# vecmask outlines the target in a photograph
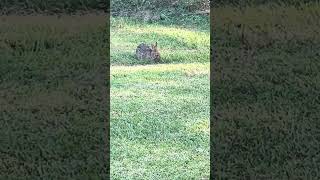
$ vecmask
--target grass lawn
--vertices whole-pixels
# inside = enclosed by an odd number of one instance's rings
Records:
[[[206,22],[205,26],[195,26],[190,20],[185,26],[181,21],[171,26],[169,22],[153,24],[144,24],[129,19],[113,17],[111,21],[111,148],[111,179],[197,179],[209,177],[209,83],[209,45],[209,19],[203,16],[198,23]],[[136,46],[142,42],[151,43],[157,41],[163,61],[161,64],[152,64],[147,61],[142,62],[135,59],[134,54]]]
[[[212,80],[213,114],[213,133],[211,137],[213,145],[211,151],[214,155],[213,163],[214,175],[218,179],[320,179],[320,158],[319,154],[320,148],[319,120],[320,114],[320,74],[319,47],[320,37],[319,18],[320,8],[319,4],[304,5],[299,9],[288,6],[271,7],[263,6],[240,9],[229,7],[216,8],[211,10],[214,14],[212,27],[214,54],[216,60],[212,65],[213,76]]]
[[[0,21],[0,129],[0,179],[19,179],[23,177],[30,179],[79,179],[106,178],[106,150],[105,131],[107,113],[106,106],[106,76],[107,72],[105,59],[106,25],[105,16],[64,16],[59,19],[53,16],[11,16],[1,16]]]
[[[265,6],[245,8],[241,10],[229,6],[212,9],[212,44],[216,60],[212,64],[212,85],[210,93],[209,72],[209,31],[210,23],[207,17],[196,16],[174,17],[154,23],[143,23],[127,18],[111,17],[111,34],[111,179],[194,179],[207,178],[209,174],[209,96],[213,97],[212,145],[214,176],[223,179],[320,179],[319,133],[320,123],[320,70],[319,54],[320,44],[319,4],[311,4],[298,9],[291,7],[269,7]],[[11,16],[0,17],[0,179],[14,179],[25,177],[32,179],[106,179],[105,146],[107,104],[105,100],[107,67],[105,47],[107,41],[104,16],[61,17],[45,16]],[[141,42],[152,43],[157,41],[163,62],[155,65],[147,61],[139,61],[134,58],[135,47]]]

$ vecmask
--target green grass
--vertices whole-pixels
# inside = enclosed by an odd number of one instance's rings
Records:
[[[107,41],[105,32],[106,20],[104,16],[63,17],[59,18],[52,16],[2,16],[0,22],[0,108],[0,125],[0,179],[15,179],[23,177],[30,179],[36,179],[41,178],[46,179],[107,178],[105,139],[106,131],[102,128],[106,125],[105,119],[107,111],[100,111],[107,106],[102,96],[106,95],[106,87],[105,76],[107,72],[105,58],[105,41]]]
[[[319,179],[319,111],[319,77],[319,5],[315,3],[298,9],[289,6],[275,7],[249,7],[241,10],[229,6],[213,9],[212,39],[214,54],[217,58],[213,64],[212,91],[214,116],[212,141],[213,165],[217,179]],[[63,17],[59,19],[52,17],[41,17],[2,16],[0,23],[0,122],[0,170],[2,179],[13,179],[21,177],[52,179],[64,179],[105,177],[105,132],[105,111],[99,111],[107,106],[104,101],[106,67],[105,56],[106,35],[103,17]],[[198,179],[209,176],[209,20],[203,17],[194,16],[182,18],[174,17],[151,24],[144,24],[127,18],[111,18],[111,51],[112,72],[111,77],[111,175],[114,179]],[[163,60],[161,64],[137,61],[133,56],[135,48],[142,41],[152,42],[158,41]]]
[[[145,24],[130,19],[118,18],[112,18],[111,25],[111,60],[112,64],[111,72],[111,179],[197,179],[209,177],[209,48],[209,25],[207,19],[207,31],[202,27],[193,26],[191,21],[187,27],[177,23],[170,26],[168,22]],[[147,61],[142,62],[134,58],[135,47],[143,41],[149,43],[157,41],[163,60],[162,64],[153,64]]]
[[[82,11],[89,11],[87,10],[96,11],[102,11],[106,12],[107,8],[109,7],[108,2],[109,1],[97,0],[56,0],[54,1],[50,0],[46,1],[38,0],[4,0],[0,2],[1,15],[3,13],[5,14],[10,13],[8,14],[25,13],[40,13],[38,12],[44,13],[42,12],[51,13],[64,13]]]
[[[112,18],[111,21],[111,56],[111,64],[124,64],[128,65],[139,64],[147,64],[149,61],[137,61],[135,58],[135,50],[138,45],[143,42],[149,44],[157,42],[160,50],[162,61],[164,63],[184,63],[197,62],[201,63],[208,62],[210,53],[209,30],[209,22],[208,18],[201,18],[201,22],[206,23],[207,25],[207,31],[204,30],[205,28],[203,24],[201,28],[197,28],[194,24],[183,26],[185,22],[175,25],[169,25],[168,20],[161,23],[147,24],[137,21],[131,20],[127,18]]]
[[[270,9],[265,6],[243,8],[243,12],[233,7],[227,7],[212,9],[211,12],[215,12],[212,26],[213,30],[213,44],[216,60],[212,65],[213,77],[212,82],[213,112],[213,133],[211,137],[213,145],[211,150],[214,155],[213,163],[214,175],[217,179],[319,179],[320,175],[319,138],[320,117],[319,94],[320,66],[319,57],[319,23],[315,23],[319,17],[320,9],[319,4],[303,5],[300,9],[289,6],[281,6]]]

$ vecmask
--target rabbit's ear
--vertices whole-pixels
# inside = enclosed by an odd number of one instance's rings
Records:
[[[157,42],[155,42],[155,46],[153,47],[157,47]]]

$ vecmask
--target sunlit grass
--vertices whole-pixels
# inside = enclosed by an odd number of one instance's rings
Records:
[[[190,30],[180,28],[176,27],[154,26],[150,26],[146,27],[142,27],[136,28],[134,27],[126,29],[131,34],[139,35],[139,37],[149,37],[147,36],[143,36],[151,32],[160,40],[167,38],[168,39],[176,39],[176,41],[180,41],[183,46],[181,47],[177,46],[176,48],[190,47],[192,49],[196,49],[200,48],[208,50],[210,46],[209,37],[209,32],[205,33],[206,32],[198,32]],[[163,46],[167,46],[172,48],[175,47],[173,43],[175,42],[168,42],[164,41]]]
[[[179,71],[184,70],[185,72],[192,71],[197,71],[199,72],[206,71],[206,73],[209,73],[210,67],[209,68],[209,63],[187,63],[183,64],[165,64],[149,65],[145,65],[125,66],[113,66],[111,67],[111,71],[116,74],[128,74],[134,72],[142,72],[140,71],[147,72],[164,72],[169,71],[167,72],[174,71]]]
[[[179,179],[184,178],[197,179],[209,176],[209,63],[192,63],[190,64],[173,64],[125,66],[113,66],[111,69],[111,129],[111,174],[114,179],[120,179],[126,177],[130,179],[151,179],[155,178],[166,179]],[[189,73],[195,74],[192,77]]]
[[[189,130],[192,132],[197,133],[201,133],[199,134],[205,133],[209,135],[210,131],[210,129],[209,118],[207,119],[201,119],[198,121],[194,123],[188,125],[191,125],[189,126],[190,128]]]
[[[198,27],[188,28],[181,26],[154,24],[144,24],[131,19],[119,18],[111,18],[111,25],[111,154],[111,178],[116,179],[200,179],[209,177],[209,74],[210,70],[209,57],[210,53],[209,30],[209,24],[207,24],[208,30],[204,31]],[[157,42],[163,60],[161,64],[153,64],[149,62],[141,62],[134,57],[135,48],[142,42],[151,43]]]
[[[158,24],[143,24],[134,20],[119,18],[112,18],[111,25],[111,49],[114,49],[111,52],[111,60],[113,64],[148,64],[151,62],[143,61],[136,61],[134,54],[137,46],[142,42],[149,44],[157,42],[162,58],[162,63],[209,62],[210,46],[209,25],[207,31],[204,31],[196,28],[192,29],[179,26],[170,26]]]

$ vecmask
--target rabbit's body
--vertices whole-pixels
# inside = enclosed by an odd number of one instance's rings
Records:
[[[156,62],[159,62],[160,60],[160,54],[157,48],[157,42],[155,45],[151,45],[151,47],[150,47],[147,45],[143,43],[139,45],[136,50],[136,57],[139,59],[147,59],[152,60]]]

